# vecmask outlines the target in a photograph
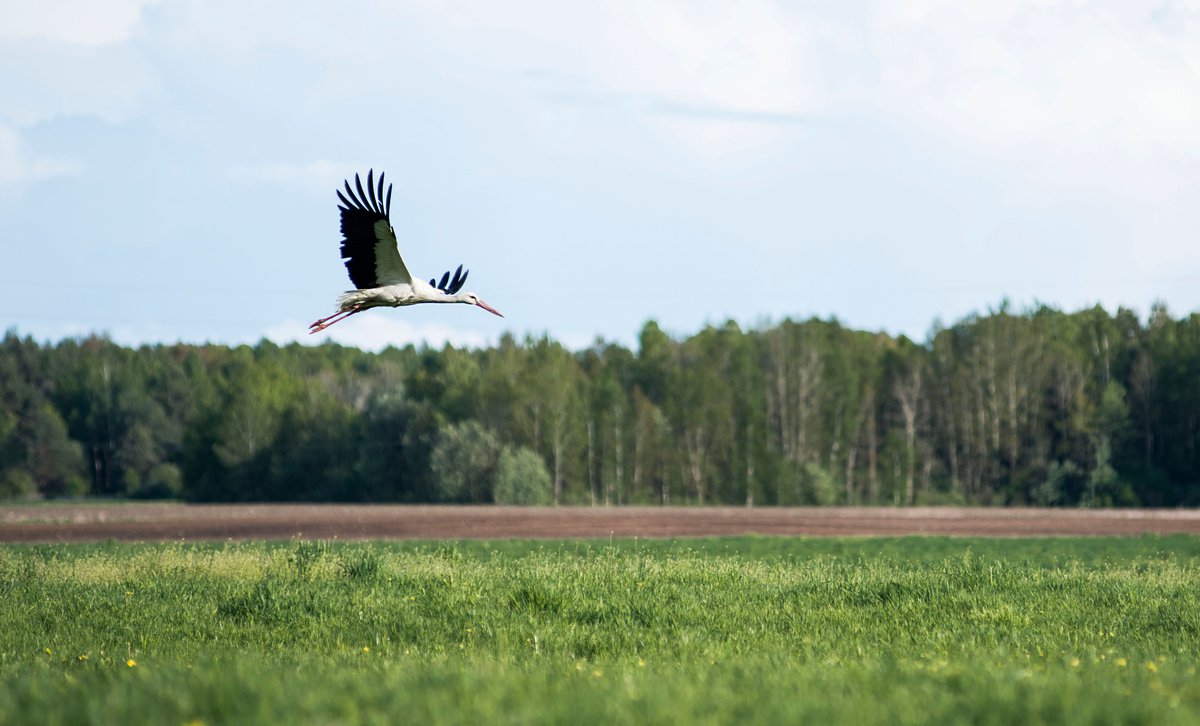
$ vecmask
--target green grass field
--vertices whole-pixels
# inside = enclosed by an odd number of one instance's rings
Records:
[[[609,722],[1172,723],[1200,723],[1200,538],[987,540],[912,537],[891,539],[748,538],[666,541],[450,543],[0,546],[0,723],[346,723]]]

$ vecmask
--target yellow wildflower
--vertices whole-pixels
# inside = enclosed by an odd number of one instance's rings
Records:
[[[1151,672],[1157,672],[1157,665],[1153,661],[1147,662],[1147,669]]]
[[[44,650],[44,651],[46,655],[50,655],[52,654],[52,650],[48,647],[47,646]]]
[[[88,659],[88,655],[86,654],[82,654],[78,656],[78,660],[82,662],[86,662]]]
[[[129,659],[126,663],[127,667],[132,668],[136,667],[137,666],[137,662],[133,659]]]
[[[1079,658],[1075,657],[1077,658],[1073,658],[1070,662],[1071,667],[1079,667],[1081,662]]]
[[[368,646],[364,646],[363,648],[362,646],[361,652],[365,654],[370,652],[370,650]]]
[[[1126,658],[1122,657],[1116,659],[1115,663],[1120,667],[1124,667],[1128,664]]]

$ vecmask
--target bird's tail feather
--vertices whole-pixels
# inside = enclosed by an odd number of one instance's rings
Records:
[[[359,301],[360,291],[356,290],[345,292],[338,296],[336,303],[338,310],[346,310],[352,307]]]

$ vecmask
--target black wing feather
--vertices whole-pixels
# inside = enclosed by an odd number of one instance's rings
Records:
[[[469,271],[464,271],[461,263],[455,271],[452,278],[449,271],[445,272],[439,281],[435,282],[436,278],[430,280],[430,284],[436,288],[447,294],[454,294],[461,290],[466,280]]]
[[[367,188],[369,193],[371,206],[372,210],[378,213],[381,213],[381,209],[376,199],[373,178],[373,169],[368,172]]]
[[[357,196],[347,180],[345,184],[345,195],[338,189],[337,195],[342,204],[340,208],[342,241],[340,249],[342,258],[352,283],[360,290],[379,286],[376,276],[376,246],[378,242],[375,232],[375,224],[381,220],[390,221],[387,211],[391,204],[380,206],[377,200],[365,193],[361,180],[356,173]],[[369,172],[368,183],[372,181],[372,172]],[[390,201],[391,189],[390,184],[387,193]]]
[[[367,207],[371,211],[375,211],[366,204],[368,198],[364,191],[361,179],[357,173],[355,176],[356,185],[358,193],[358,198],[362,201],[362,206]]]
[[[349,183],[347,179],[344,183],[347,194],[355,207],[359,207],[363,206],[356,196]]]
[[[449,288],[451,293],[457,293],[463,286],[466,280],[466,277],[469,271],[464,272],[461,263],[458,267],[452,280]]]

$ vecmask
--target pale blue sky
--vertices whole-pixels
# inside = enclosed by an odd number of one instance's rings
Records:
[[[505,321],[460,305],[369,312],[329,329],[332,339],[376,349],[389,343],[487,343],[506,330],[549,334],[575,347],[601,336],[630,344],[647,318],[682,336],[731,317],[744,325],[814,315],[922,339],[936,318],[949,323],[999,303],[1128,306],[1143,314],[1159,298],[1177,315],[1200,309],[1200,7],[1195,3],[898,0],[857,3],[695,2],[278,2],[235,0],[78,0],[34,3],[0,0],[0,323],[44,340],[102,330],[121,342],[312,340],[304,331],[349,284],[339,259],[335,188],[345,176],[374,167],[396,183],[392,219],[411,270],[427,278],[465,262],[471,289],[507,314]]]

